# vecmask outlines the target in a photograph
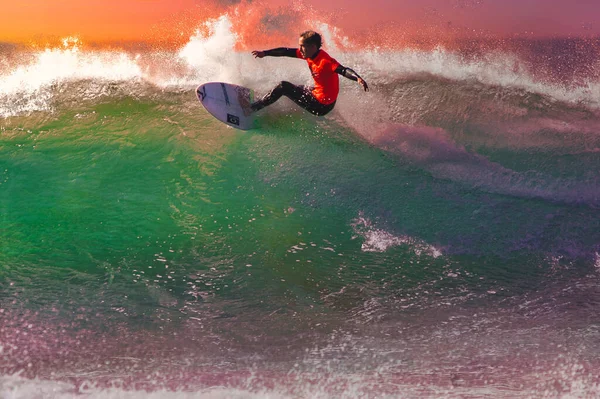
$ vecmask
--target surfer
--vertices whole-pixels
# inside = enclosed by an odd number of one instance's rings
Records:
[[[338,74],[359,83],[365,91],[369,90],[366,81],[359,76],[354,70],[344,67],[321,48],[322,42],[321,35],[313,31],[306,31],[301,34],[299,40],[299,48],[288,48],[282,47],[269,50],[251,52],[255,58],[262,58],[266,56],[302,58],[306,60],[314,80],[314,87],[300,86],[286,81],[282,81],[261,99],[249,105],[251,112],[255,112],[275,102],[283,95],[288,97],[301,107],[314,114],[320,116],[326,115],[334,108],[339,92],[339,81]]]

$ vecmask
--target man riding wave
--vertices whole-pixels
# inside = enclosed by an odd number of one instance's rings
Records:
[[[314,80],[314,87],[296,85],[283,80],[260,100],[250,104],[251,112],[255,112],[275,102],[282,96],[286,96],[307,111],[319,116],[327,115],[334,107],[339,93],[339,74],[358,83],[368,92],[368,85],[354,70],[344,67],[321,48],[322,42],[321,35],[313,31],[306,31],[301,34],[299,40],[299,48],[288,48],[282,47],[269,50],[251,52],[257,58],[262,58],[266,56],[301,58],[306,60]]]

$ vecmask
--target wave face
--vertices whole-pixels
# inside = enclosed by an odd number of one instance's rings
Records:
[[[258,128],[248,133],[231,130],[206,113],[195,98],[194,87],[205,81],[229,81],[265,93],[282,79],[305,85],[311,81],[305,63],[281,58],[253,59],[233,14],[206,21],[183,47],[168,50],[136,45],[101,50],[67,37],[60,46],[40,50],[4,45],[0,60],[0,395],[15,397],[331,398],[382,397],[589,397],[598,393],[598,333],[600,258],[600,69],[598,43],[590,40],[466,41],[451,46],[399,48],[358,45],[331,25],[315,23],[327,40],[327,51],[345,65],[360,72],[372,89],[364,94],[354,82],[343,80],[335,111],[323,119],[308,115],[284,99],[257,116]],[[276,28],[278,19],[269,14],[261,19]]]

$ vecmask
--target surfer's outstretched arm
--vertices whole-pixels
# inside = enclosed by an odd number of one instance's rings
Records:
[[[356,81],[362,86],[365,91],[369,91],[368,85],[367,85],[366,81],[359,76],[355,71],[349,68],[347,68],[341,65],[340,65],[336,68],[335,72],[351,80]]]
[[[292,48],[280,47],[274,49],[259,51],[253,51],[252,53],[255,58],[262,58],[266,56],[283,57],[281,56],[297,58],[297,48]]]

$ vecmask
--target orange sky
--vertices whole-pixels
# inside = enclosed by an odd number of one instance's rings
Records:
[[[283,13],[299,4],[312,5],[311,11],[300,11],[309,15],[319,9],[318,15],[347,30],[369,30],[381,26],[397,30],[396,35],[443,35],[445,31],[477,36],[483,33],[498,35],[573,36],[586,35],[600,35],[600,23],[596,23],[596,16],[600,14],[600,1],[572,0],[365,0],[303,0],[303,2],[280,0],[242,0],[240,21],[244,22],[247,12],[259,13],[246,21],[246,29],[251,31],[260,26],[266,18],[275,24],[287,19],[277,17],[277,7],[283,7]],[[239,0],[5,0],[0,15],[0,42],[41,42],[73,35],[80,37],[84,42],[137,41],[161,42],[185,40],[201,22],[236,6]]]
[[[183,14],[186,10],[193,10],[198,8],[195,0],[29,0],[25,1],[13,0],[3,5],[0,17],[0,41],[26,41],[38,38],[75,35],[91,41],[136,40],[145,40],[156,25]]]

